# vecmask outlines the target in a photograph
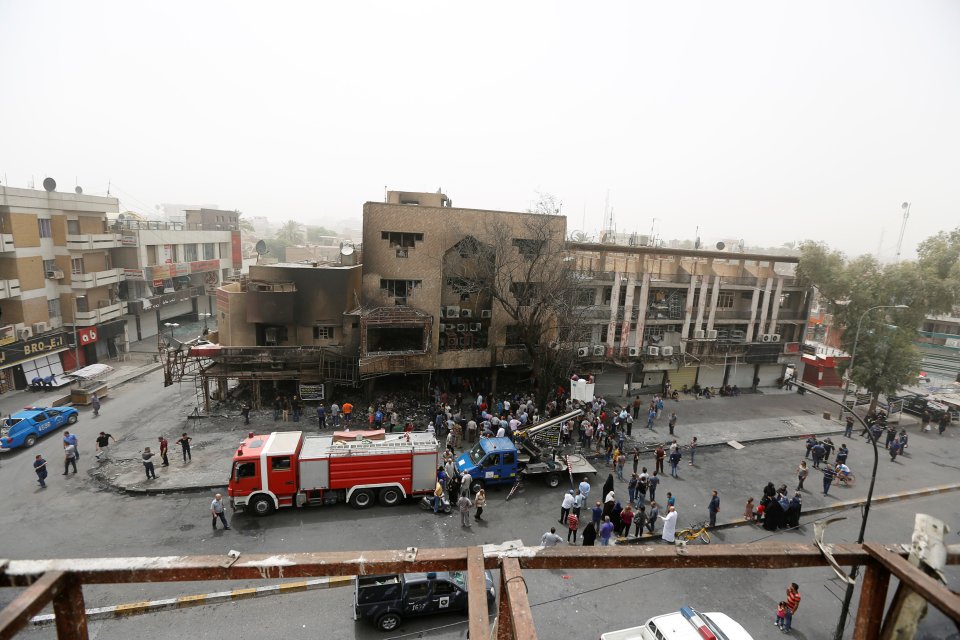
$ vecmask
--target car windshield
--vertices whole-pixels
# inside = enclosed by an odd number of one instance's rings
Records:
[[[11,427],[15,425],[21,421],[21,418],[9,417],[5,420],[5,424],[9,427]]]
[[[484,456],[484,451],[480,443],[477,443],[468,453],[469,457],[473,464],[477,464],[481,461]]]
[[[466,584],[464,574],[461,572],[452,572],[450,575],[450,579],[458,586],[462,589],[466,590]]]

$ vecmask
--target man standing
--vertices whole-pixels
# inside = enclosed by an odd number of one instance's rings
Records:
[[[846,423],[844,435],[847,438],[852,438],[852,433],[854,426],[854,420],[853,416],[846,416]]]
[[[633,474],[637,474],[639,465],[640,455],[639,449],[636,446],[633,451]]]
[[[91,405],[93,409],[93,413],[94,417],[98,417],[101,406],[100,400],[97,394],[95,392],[91,398]]]
[[[176,441],[176,444],[180,445],[182,449],[183,462],[186,463],[192,460],[191,445],[190,445],[192,438],[188,436],[186,432],[183,432],[181,438]]]
[[[560,536],[556,534],[556,530],[555,527],[551,527],[549,532],[544,533],[541,539],[541,545],[545,547],[552,547],[559,544],[564,541]]]
[[[340,407],[336,402],[332,402],[330,409],[330,413],[332,421],[333,427],[336,429],[340,424]]]
[[[640,398],[638,394],[633,401],[632,410],[633,418],[636,419],[638,418],[641,405]]]
[[[813,462],[813,468],[820,469],[820,463],[824,456],[826,451],[825,447],[818,440],[811,449],[811,453]]]
[[[800,603],[801,597],[799,593],[799,586],[795,583],[791,583],[786,590],[786,604],[785,617],[783,631],[788,634],[791,630],[792,620]]]
[[[690,454],[690,461],[687,466],[695,466],[695,456],[698,444],[698,437],[694,436],[688,446]]]
[[[150,447],[145,447],[141,455],[147,479],[156,479],[157,477],[155,473],[154,464],[152,460],[155,454],[151,452]]]
[[[591,488],[587,478],[585,476],[578,487],[580,492],[583,497],[585,503],[589,497],[589,495]]]
[[[79,457],[78,442],[77,438],[75,434],[72,434],[68,431],[64,431],[63,444],[64,448],[69,447],[67,446],[72,445],[74,449],[74,456],[77,460]]]
[[[283,401],[281,396],[277,395],[273,401],[273,418],[275,422],[279,420],[283,405]]]
[[[653,430],[654,425],[654,421],[656,417],[656,408],[651,408],[648,413],[647,428]]]
[[[660,516],[660,519],[664,521],[661,540],[664,542],[671,543],[675,543],[676,522],[677,524],[678,515],[676,509],[672,506],[668,508],[668,512],[666,516]]]
[[[663,473],[664,469],[663,463],[666,456],[666,453],[662,445],[663,444],[658,444],[655,450],[655,473]]]
[[[96,439],[96,452],[95,457],[99,460],[103,460],[108,459],[109,455],[108,451],[109,449],[109,443],[110,439],[116,440],[112,435],[101,431]]]
[[[574,500],[572,510],[573,514],[579,517],[582,508],[585,503],[585,498],[578,488],[574,496]]]
[[[825,465],[821,470],[823,474],[823,495],[827,496],[830,487],[834,479],[836,474],[834,468],[829,465]]]
[[[679,450],[674,450],[670,455],[669,459],[671,466],[671,477],[678,478],[677,468],[679,463],[681,459],[681,454]]]
[[[468,473],[461,474],[460,483],[461,481],[459,494],[469,496],[471,491],[472,480],[472,476]]]
[[[47,462],[40,454],[36,454],[33,466],[38,479],[38,483],[41,488],[46,488],[45,480],[48,475],[48,472],[46,466]]]
[[[210,511],[212,518],[212,528],[216,531],[218,518],[222,523],[225,530],[230,530],[231,528],[228,524],[225,515],[224,505],[222,501],[222,495],[217,493],[210,506]]]
[[[72,466],[74,475],[77,473],[76,458],[77,460],[76,445],[72,444],[66,444],[64,448],[64,471],[62,475],[67,475],[70,467]]]
[[[345,402],[342,406],[344,420],[348,425],[352,419],[352,415],[354,407],[351,402]]]
[[[168,442],[166,438],[162,436],[158,437],[159,445],[159,454],[162,461],[161,466],[169,466],[168,453]]]
[[[655,501],[655,498],[657,487],[660,481],[657,471],[654,471],[652,475],[648,477],[647,482],[650,498],[651,502]]]
[[[461,493],[457,503],[461,516],[461,527],[471,527],[470,518],[470,511],[473,505],[473,503],[466,493]]]
[[[676,425],[677,419],[676,412],[672,412],[668,423],[670,435],[674,435],[674,430]]]
[[[568,491],[564,496],[562,502],[559,524],[566,524],[568,515],[574,504],[574,496],[572,491]]]
[[[302,401],[298,395],[294,395],[291,402],[292,412],[294,422],[299,422],[302,414]]]
[[[657,504],[655,501],[651,501],[649,514],[647,522],[647,527],[650,534],[654,533],[658,518],[659,518],[659,509]]]
[[[599,535],[601,542],[601,546],[610,546],[612,543],[612,537],[614,526],[611,520],[610,516],[605,516],[603,522],[600,527]]]
[[[717,490],[713,490],[711,499],[708,506],[709,520],[709,527],[716,527],[716,519],[720,506],[720,501]]]
[[[323,430],[326,426],[326,410],[323,402],[319,402],[317,409],[318,425],[318,430]]]
[[[249,417],[251,407],[245,400],[241,406],[241,413],[244,419],[244,424],[249,426],[250,422]]]

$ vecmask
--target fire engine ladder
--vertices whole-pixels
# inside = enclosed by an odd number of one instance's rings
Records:
[[[560,428],[563,423],[583,415],[583,411],[579,409],[542,421],[526,429],[518,430],[518,440],[520,444],[526,448],[526,443],[530,442],[534,442],[540,445],[559,446],[560,432]],[[528,451],[531,455],[539,455],[539,451],[534,452]]]
[[[351,456],[375,451],[379,453],[427,452],[432,452],[436,450],[436,445],[432,446],[427,442],[407,441],[403,439],[383,441],[370,440],[348,441],[330,444],[329,451],[331,456]]]

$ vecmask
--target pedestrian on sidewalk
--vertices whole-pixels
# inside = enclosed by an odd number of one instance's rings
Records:
[[[638,394],[633,401],[632,410],[632,414],[634,419],[638,419],[639,411],[641,407],[641,402]]]
[[[605,516],[604,520],[599,529],[599,535],[601,542],[601,546],[610,546],[612,542],[612,538],[614,527],[610,516]]]
[[[655,501],[651,501],[650,506],[650,510],[647,519],[647,529],[651,535],[654,533],[659,515],[659,507]]]
[[[668,423],[669,429],[669,434],[674,436],[674,431],[676,424],[677,420],[677,416],[676,411],[672,412]]]
[[[147,480],[157,478],[155,473],[154,464],[152,460],[155,454],[151,452],[150,447],[145,447],[141,454]]]
[[[192,438],[188,436],[186,432],[183,432],[181,438],[174,443],[181,446],[182,452],[183,462],[186,463],[192,460],[191,447],[191,442]]]
[[[817,442],[815,437],[811,435],[807,437],[805,444],[806,446],[806,450],[805,459],[809,459],[811,456],[812,448]]]
[[[603,510],[602,504],[600,501],[596,501],[595,505],[591,511],[591,521],[595,528],[599,531],[599,527],[602,520]]]
[[[811,452],[813,463],[813,468],[820,469],[820,464],[823,459],[826,450],[822,443],[818,442],[811,448]]]
[[[76,435],[66,430],[63,437],[63,443],[64,449],[72,444],[76,460],[79,459],[78,440]]]
[[[632,454],[633,464],[633,474],[637,474],[639,464],[640,456],[639,448],[635,447]]]
[[[709,527],[715,527],[717,514],[719,513],[720,501],[717,490],[713,490],[711,499],[708,505],[709,523]]]
[[[457,502],[458,507],[461,515],[461,527],[471,527],[470,518],[470,511],[473,506],[473,501],[465,494],[461,494]]]
[[[544,533],[541,539],[541,546],[547,547],[551,547],[555,546],[563,541],[563,540],[560,536],[556,534],[556,527],[551,527],[549,531]]]
[[[572,491],[568,491],[564,496],[562,500],[561,511],[560,517],[558,522],[561,524],[566,524],[566,520],[574,504],[574,496]]]
[[[76,459],[77,460],[76,446],[72,444],[67,444],[64,449],[64,471],[62,475],[68,475],[69,468],[72,466],[74,475],[77,473]]]
[[[688,446],[690,453],[690,461],[687,466],[695,466],[695,457],[697,449],[698,443],[698,437],[694,436]]]
[[[597,528],[593,522],[589,522],[585,528],[584,533],[582,537],[582,546],[595,546],[595,543],[597,535]]]
[[[633,473],[628,483],[628,490],[629,502],[632,506],[636,501],[636,494],[638,482],[638,475],[635,473]]]
[[[651,503],[655,502],[655,498],[657,487],[660,481],[657,471],[654,471],[653,474],[648,477],[647,482],[650,498]]]
[[[486,502],[485,489],[481,486],[477,491],[474,498],[474,505],[476,509],[475,516],[475,520],[479,521],[482,520],[482,515]]]
[[[827,437],[822,443],[824,449],[823,462],[829,462],[829,458],[833,451],[835,446],[830,437]]]
[[[330,407],[330,414],[334,430],[340,426],[341,415],[341,410],[339,406],[336,402],[333,402]]]
[[[47,464],[46,460],[40,454],[36,454],[33,465],[37,478],[38,483],[41,488],[46,488],[46,484],[45,481],[48,475]]]
[[[568,532],[567,539],[568,544],[576,544],[577,540],[577,535],[579,527],[579,519],[576,514],[570,513],[567,519]],[[571,534],[573,539],[571,543]]]
[[[161,466],[169,466],[168,453],[168,442],[166,438],[162,436],[158,437],[159,443],[159,454],[162,461]]]
[[[224,530],[230,530],[231,528],[226,519],[224,505],[222,501],[222,494],[217,493],[210,506],[210,511],[212,518],[212,529],[216,531],[218,518],[222,522]]]
[[[800,491],[803,490],[803,486],[804,480],[808,477],[809,471],[807,467],[806,460],[801,461],[797,469],[798,483],[796,491]]]
[[[663,542],[670,543],[675,543],[675,537],[678,514],[674,507],[669,507],[666,516],[660,516],[660,519],[664,521],[661,539]]]
[[[679,450],[677,450],[670,454],[669,460],[671,465],[671,476],[678,479],[677,467],[680,462],[681,458],[681,454]]]
[[[846,416],[846,425],[844,435],[847,438],[852,438],[852,433],[854,426],[854,416]]]
[[[949,412],[945,411],[938,422],[938,432],[940,436],[942,436],[950,422],[951,418]]]
[[[580,492],[583,496],[585,504],[589,497],[591,487],[587,477],[584,477],[580,483],[578,487]]]
[[[662,445],[663,444],[658,444],[655,450],[655,473],[663,473],[664,469],[664,465],[663,463],[666,456],[666,453]]]
[[[574,496],[574,501],[571,513],[572,512],[578,516],[580,516],[582,508],[585,503],[585,498],[578,488]]]
[[[249,416],[251,408],[249,404],[245,400],[241,406],[241,414],[244,419],[244,424],[249,426],[250,422]]]
[[[632,506],[628,504],[622,510],[620,514],[621,531],[620,534],[625,537],[629,535],[630,528],[637,514],[632,510]]]
[[[897,456],[901,450],[901,446],[899,440],[893,440],[889,446],[889,450],[891,461],[895,462]]]
[[[801,598],[798,585],[795,583],[791,583],[786,590],[786,606],[783,631],[788,634],[792,628],[792,620],[799,606]]]
[[[616,463],[616,470],[617,476],[621,482],[624,481],[623,473],[626,460],[626,455],[621,452],[618,455]]]
[[[655,418],[656,418],[656,410],[653,406],[648,412],[647,428],[653,430]]]
[[[101,431],[95,441],[96,443],[96,452],[95,457],[99,460],[105,460],[109,458],[109,442],[111,439],[116,440],[112,435]]]
[[[91,397],[91,404],[93,411],[93,416],[98,418],[101,405],[100,399],[95,392]]]
[[[835,477],[836,473],[833,467],[827,465],[821,469],[823,476],[823,495],[826,496],[828,495],[829,489]]]
[[[646,525],[647,519],[645,508],[642,504],[635,513],[634,518],[634,537],[640,537],[642,531]]]

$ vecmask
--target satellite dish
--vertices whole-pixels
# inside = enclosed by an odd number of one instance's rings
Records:
[[[348,242],[340,244],[340,261],[342,266],[352,266],[356,264],[357,258],[355,254],[356,250],[353,244]]]
[[[267,253],[267,249],[265,241],[261,239],[257,242],[255,246],[255,250],[259,256]]]
[[[342,244],[340,250],[341,255],[346,256],[352,255],[355,251],[355,247],[351,244]]]
[[[716,248],[719,252],[720,251],[724,250],[725,246],[725,242],[720,241],[716,243]]]
[[[79,195],[83,193],[83,191],[82,187],[78,186],[76,186],[75,189],[75,193]]]
[[[52,178],[48,177],[43,180],[42,185],[47,192],[53,192],[56,188],[56,181]]]

